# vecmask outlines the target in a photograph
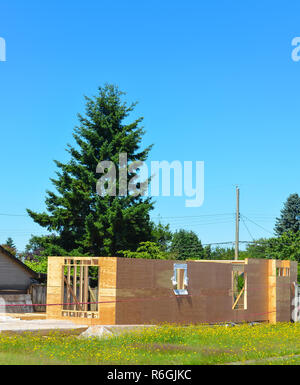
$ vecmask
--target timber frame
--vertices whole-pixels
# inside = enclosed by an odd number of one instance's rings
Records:
[[[64,289],[62,292],[61,304],[62,302],[62,316],[65,317],[94,318],[99,318],[97,298],[99,297],[99,284],[98,287],[98,292],[96,296],[89,284],[89,267],[98,267],[98,259],[65,258],[62,267],[62,281]],[[98,270],[98,283],[99,281],[100,271]]]

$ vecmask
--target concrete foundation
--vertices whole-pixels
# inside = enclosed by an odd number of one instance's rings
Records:
[[[53,320],[35,320],[27,321],[15,319],[11,318],[13,319],[0,320],[0,334],[10,334],[12,335],[17,334],[30,333],[42,335],[46,335],[53,334],[54,332],[65,335],[78,335],[82,333],[86,330],[88,326],[82,325],[76,325],[69,321]]]

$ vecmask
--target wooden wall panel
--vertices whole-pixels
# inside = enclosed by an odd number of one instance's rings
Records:
[[[268,279],[269,269],[268,260],[246,259],[245,267],[245,271],[247,278],[247,308],[244,312],[244,320],[251,321],[267,321],[269,316],[268,311],[268,290],[269,284]],[[244,311],[238,310],[242,313]]]
[[[47,304],[61,304],[63,300],[62,272],[62,268],[64,263],[64,257],[48,257],[48,262],[47,285]],[[61,318],[61,306],[54,306],[50,305],[52,306],[47,306],[47,318]]]
[[[100,276],[98,298],[99,302],[103,302],[99,304],[99,320],[101,324],[106,325],[114,325],[116,322],[116,295],[117,259],[108,257],[100,257],[99,260]]]

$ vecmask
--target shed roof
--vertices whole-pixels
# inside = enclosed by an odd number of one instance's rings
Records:
[[[30,275],[37,279],[39,278],[39,274],[34,271],[31,269],[21,261],[12,254],[10,252],[0,245],[0,253],[4,254],[6,257],[10,258],[13,262],[17,264],[22,268],[27,271]]]

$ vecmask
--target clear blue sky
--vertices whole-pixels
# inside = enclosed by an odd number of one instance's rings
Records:
[[[230,241],[234,239],[235,183],[241,186],[241,213],[272,233],[275,219],[289,194],[299,191],[299,150],[300,62],[291,61],[292,38],[300,35],[300,1],[231,1],[227,0],[191,1],[98,0],[72,1],[9,0],[0,2],[0,37],[5,38],[7,46],[7,62],[0,62],[1,193],[0,212],[11,216],[0,215],[0,243],[11,235],[19,250],[23,249],[31,234],[45,233],[25,215],[25,208],[41,211],[45,209],[45,189],[52,189],[49,177],[54,177],[55,169],[53,159],[67,161],[66,144],[72,141],[72,131],[77,122],[76,114],[84,109],[83,95],[94,95],[98,86],[107,82],[116,84],[127,93],[127,101],[140,101],[135,114],[144,116],[145,134],[144,145],[155,143],[150,160],[205,160],[205,202],[201,208],[184,208],[184,198],[158,198],[153,217],[161,216],[163,221],[171,223],[172,229],[183,227],[197,232],[203,243]],[[268,232],[251,222],[246,222],[253,237],[270,236]],[[251,240],[250,235],[241,222],[241,240]]]

